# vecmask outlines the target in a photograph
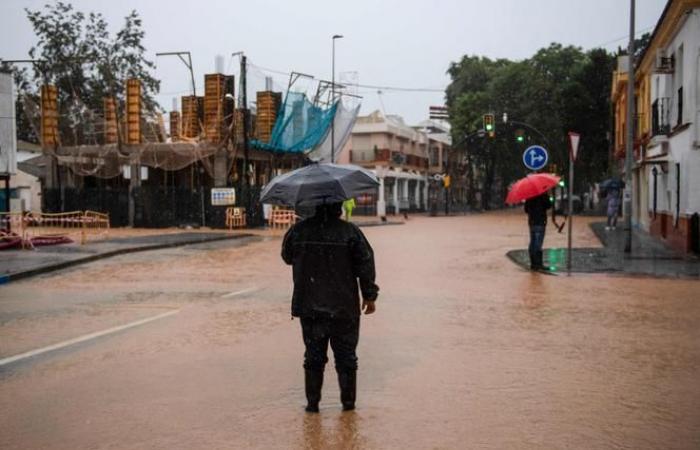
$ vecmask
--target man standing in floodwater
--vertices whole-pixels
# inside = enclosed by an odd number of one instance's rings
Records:
[[[525,211],[528,215],[528,222],[530,234],[530,241],[528,249],[531,263],[531,270],[540,270],[544,268],[543,263],[543,253],[542,249],[546,230],[547,220],[547,210],[551,208],[552,204],[547,192],[527,200],[524,207]]]
[[[300,318],[305,349],[304,360],[307,412],[318,412],[329,342],[333,351],[340,390],[343,410],[355,409],[357,360],[356,349],[358,343],[361,310],[366,314],[373,314],[379,289],[375,282],[375,270],[373,250],[364,235],[356,225],[339,219],[342,213],[342,203],[318,205],[314,216],[295,224],[285,235],[282,246],[282,259],[293,268],[294,290],[292,300],[292,316]],[[363,296],[360,306],[359,290]]]

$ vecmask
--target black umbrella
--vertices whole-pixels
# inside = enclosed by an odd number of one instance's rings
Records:
[[[273,178],[261,193],[260,202],[265,203],[283,205],[295,207],[300,206],[314,206],[326,203],[335,203],[344,201],[379,185],[377,178],[370,172],[358,166],[322,163],[315,163]]]
[[[603,181],[599,185],[599,189],[610,190],[619,190],[624,187],[625,183],[618,178],[614,177]]]

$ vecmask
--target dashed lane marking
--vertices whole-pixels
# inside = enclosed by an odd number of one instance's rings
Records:
[[[48,346],[5,358],[0,359],[0,367],[6,365],[42,354],[50,352],[91,340],[138,326],[177,314],[181,310],[174,310],[154,316],[104,330],[88,334]]]
[[[221,298],[228,298],[248,293],[254,292],[259,290],[259,288],[257,287],[251,287],[245,289],[228,293],[221,296]]]

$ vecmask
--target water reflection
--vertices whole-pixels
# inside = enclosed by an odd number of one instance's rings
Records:
[[[531,273],[531,276],[527,277],[519,290],[521,296],[521,300],[524,306],[529,309],[537,309],[545,305],[547,295],[547,291],[543,279],[544,275],[536,273]]]
[[[358,424],[359,420],[358,415],[354,410],[349,412],[340,412],[332,418],[327,417],[324,419],[323,414],[305,414],[303,418],[303,440],[301,444],[301,448],[312,450],[320,449],[358,449],[367,447],[362,442]]]
[[[313,450],[322,449],[325,438],[323,435],[322,419],[320,414],[304,414],[303,419],[303,440],[301,448]]]

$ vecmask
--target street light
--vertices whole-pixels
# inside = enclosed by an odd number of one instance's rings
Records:
[[[177,56],[185,65],[189,69],[191,77],[192,89],[192,96],[196,97],[196,91],[193,70],[191,55],[190,51],[176,51],[172,52],[160,52],[156,53],[156,57],[161,56]],[[187,56],[187,60],[182,56]]]
[[[333,102],[335,99],[335,43],[336,39],[340,39],[344,36],[336,34],[332,36],[332,93],[331,98]],[[331,163],[335,163],[335,146],[334,133],[335,129],[334,122],[335,117],[334,116],[331,126],[332,126],[331,133]]]

